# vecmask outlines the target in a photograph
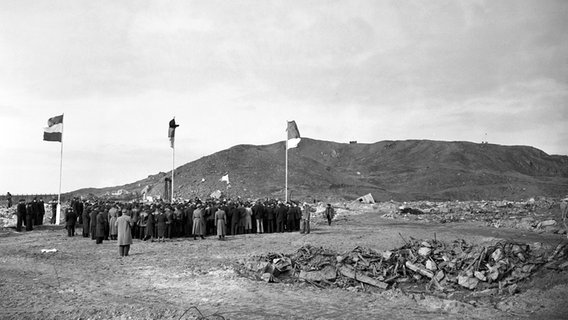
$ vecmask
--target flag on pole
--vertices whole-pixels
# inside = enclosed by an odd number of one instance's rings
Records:
[[[56,116],[48,119],[48,127],[44,128],[44,135],[43,140],[46,141],[51,141],[62,142],[63,124],[63,115],[59,115],[61,116]]]
[[[168,136],[170,140],[171,144],[171,148],[174,148],[175,134],[175,129],[180,126],[175,122],[175,118],[169,122],[169,127]]]
[[[288,121],[287,127],[286,132],[287,130],[287,149],[293,148],[297,147],[300,141],[301,140],[299,131],[295,121]]]
[[[224,181],[228,184],[230,184],[229,179],[229,177],[228,172],[226,175],[222,176],[220,180],[218,181]]]

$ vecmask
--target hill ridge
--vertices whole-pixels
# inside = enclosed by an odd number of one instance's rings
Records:
[[[343,199],[350,200],[367,193],[372,193],[376,200],[441,200],[524,199],[537,196],[562,196],[568,193],[568,156],[550,155],[532,146],[510,146],[464,141],[410,140],[385,140],[372,143],[347,143],[303,138],[298,147],[289,150],[289,190],[295,199]],[[181,198],[206,197],[214,191],[219,190],[231,197],[260,198],[269,197],[284,198],[285,164],[285,141],[263,145],[241,144],[217,152],[179,166],[175,171],[175,196]],[[98,195],[121,189],[131,192],[140,192],[145,186],[149,186],[149,195],[156,196],[164,195],[164,178],[170,174],[162,172],[126,185],[99,189],[82,189],[72,193],[84,196],[86,190],[91,194]],[[228,173],[231,185],[218,180]]]

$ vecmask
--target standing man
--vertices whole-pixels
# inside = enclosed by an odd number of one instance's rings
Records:
[[[301,221],[302,227],[300,231],[302,233],[310,234],[310,222],[311,212],[316,210],[312,208],[311,208],[307,202],[304,202],[302,212],[302,219]]]
[[[90,227],[90,210],[93,208],[88,207],[84,209],[82,213],[82,236],[87,238],[89,237]]]
[[[39,225],[43,225],[44,218],[45,214],[45,204],[42,198],[40,198],[38,202],[38,223]]]
[[[95,232],[96,244],[102,244],[106,234],[106,227],[107,221],[105,217],[104,208],[101,209],[103,210],[98,211],[95,222],[96,227],[95,228]]]
[[[73,209],[74,208],[68,208],[66,211],[65,215],[66,227],[68,233],[68,237],[73,237],[75,234],[75,227],[77,219],[77,215]]]
[[[55,224],[56,222],[56,217],[57,205],[57,201],[56,199],[52,199],[50,202],[51,208],[52,213],[50,221],[51,224]]]
[[[124,212],[123,210],[123,214],[119,217],[117,219],[115,223],[115,227],[117,228],[118,234],[119,255],[122,257],[129,255],[129,250],[132,243],[132,233],[131,229],[132,225],[132,222],[130,218],[130,212],[128,211]]]
[[[252,208],[253,213],[255,217],[256,223],[256,231],[259,235],[260,234],[264,233],[264,215],[265,211],[263,205],[259,202],[261,201],[257,201],[255,205]]]
[[[193,229],[192,233],[194,237],[195,241],[198,235],[199,237],[200,235],[201,239],[204,239],[205,227],[204,211],[202,207],[202,204],[198,204],[196,209],[194,210],[193,215]]]
[[[226,214],[224,210],[223,211],[221,207],[219,207],[215,214],[215,225],[217,229],[217,233],[219,240],[223,240],[225,239],[226,229]]]
[[[89,215],[90,228],[91,238],[92,240],[96,240],[97,224],[97,218],[99,210],[99,208],[97,207],[93,207]]]
[[[326,217],[328,221],[328,224],[330,227],[331,223],[331,222],[335,214],[334,208],[328,202],[325,212],[325,217]]]
[[[296,211],[295,206],[294,204],[287,203],[288,208],[287,215],[287,220],[286,224],[287,232],[291,232],[295,230]]]
[[[26,205],[26,214],[25,221],[26,231],[32,231],[33,229],[33,207],[31,201],[24,205]]]
[[[16,231],[20,232],[22,229],[22,224],[26,218],[26,206],[25,201],[24,199],[20,199],[18,204],[17,207],[17,218]]]
[[[11,208],[12,206],[12,196],[10,192],[7,192],[7,208]]]
[[[39,204],[36,197],[34,197],[32,203],[31,202],[32,213],[32,217],[33,225],[40,225],[40,222],[39,217],[40,213]]]
[[[286,219],[287,209],[280,201],[276,210],[276,223],[277,227],[276,228],[276,232],[280,232],[278,233],[284,232],[284,220]]]

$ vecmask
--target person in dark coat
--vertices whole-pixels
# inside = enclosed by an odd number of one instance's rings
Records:
[[[154,233],[154,223],[155,225],[154,217],[154,213],[150,210],[148,213],[147,219],[146,222],[146,235],[144,239],[144,241],[148,240],[150,239],[153,243]]]
[[[38,223],[39,225],[43,225],[44,218],[45,214],[45,204],[42,198],[40,198],[38,202]]]
[[[287,212],[287,208],[284,204],[280,203],[276,209],[276,223],[277,227],[276,228],[276,232],[284,232],[284,222],[286,218]]]
[[[26,218],[26,206],[25,201],[24,199],[20,199],[16,209],[17,218],[16,231],[20,232],[22,229],[22,225],[24,221]]]
[[[33,229],[33,208],[32,203],[27,203],[26,206],[26,216],[25,221],[26,231],[32,231]]]
[[[295,230],[295,222],[296,218],[295,216],[296,214],[294,206],[290,204],[288,204],[287,207],[288,207],[286,223],[287,232],[290,232]]]
[[[102,244],[105,237],[106,225],[108,224],[105,215],[104,210],[100,210],[102,211],[99,211],[96,217],[96,244]]]
[[[328,225],[331,225],[331,222],[335,215],[335,212],[333,207],[328,203],[326,208],[325,211],[325,216],[328,222]]]
[[[97,217],[98,213],[100,208],[96,207],[92,209],[89,216],[90,226],[91,239],[94,240],[96,240],[97,219]]]
[[[229,210],[230,210],[231,222],[231,235],[236,235],[238,232],[238,227],[240,223],[240,218],[239,211],[237,205],[238,204],[233,204]]]
[[[79,220],[79,224],[82,224],[83,222],[83,215],[84,207],[83,203],[80,199],[76,198],[72,206]]]
[[[68,233],[68,237],[71,237],[75,235],[75,227],[77,219],[77,216],[75,212],[72,208],[68,208],[66,211],[65,216],[66,228]]]
[[[255,218],[256,222],[256,232],[261,234],[264,233],[264,219],[265,211],[263,205],[262,205],[259,200],[252,208],[253,214]]]
[[[82,223],[83,221],[82,228],[82,236],[86,238],[90,237],[89,236],[90,228],[90,212],[91,208],[87,208],[83,210],[82,215]]]
[[[7,208],[11,208],[12,206],[12,196],[10,192],[7,192]]]
[[[36,197],[35,197],[31,203],[32,222],[34,226],[39,225],[39,204]]]
[[[167,223],[168,221],[167,216],[164,212],[164,209],[160,209],[159,212],[156,217],[157,231],[157,235],[158,241],[165,241],[165,235],[167,227]]]
[[[51,214],[50,222],[51,224],[55,224],[56,223],[57,203],[58,205],[57,199],[53,199],[50,201],[52,216]]]
[[[274,225],[275,211],[274,204],[271,204],[265,208],[266,226],[266,232],[271,233],[273,233],[275,230]]]

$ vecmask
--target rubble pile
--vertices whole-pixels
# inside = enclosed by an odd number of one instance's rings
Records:
[[[489,226],[497,228],[511,228],[541,232],[563,234],[567,232],[552,216],[551,211],[558,204],[554,200],[543,198],[544,199],[514,202],[508,201],[467,201],[437,202],[423,201],[399,204],[397,208],[383,211],[382,217],[394,219],[417,220],[426,222],[443,223],[451,223],[471,221],[477,221]]]
[[[515,293],[518,289],[517,284],[528,278],[541,268],[568,270],[568,246],[564,243],[557,246],[554,251],[546,250],[540,242],[531,245],[507,241],[488,246],[471,245],[460,239],[448,244],[440,241],[433,240],[427,241],[412,239],[398,249],[380,252],[367,248],[357,247],[348,252],[339,254],[323,248],[307,245],[300,248],[292,255],[273,254],[259,257],[252,261],[240,261],[245,270],[244,274],[267,282],[302,281],[321,287],[333,286],[355,290],[363,289],[368,286],[384,289],[388,289],[407,284],[422,286],[424,290],[447,293],[464,290],[490,295],[504,292]]]
[[[7,208],[0,208],[0,227],[6,228],[10,227],[14,227],[16,225],[17,219],[15,213],[15,207],[13,207],[9,209]]]

